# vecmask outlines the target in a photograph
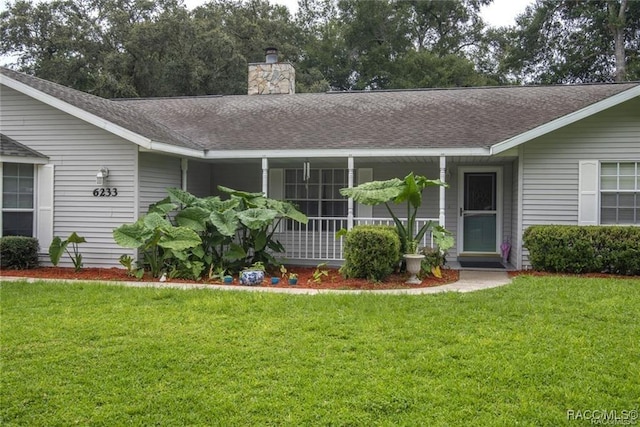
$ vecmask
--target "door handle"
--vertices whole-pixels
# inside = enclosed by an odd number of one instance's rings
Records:
[[[464,208],[460,207],[460,217],[464,216],[463,215],[463,209]]]

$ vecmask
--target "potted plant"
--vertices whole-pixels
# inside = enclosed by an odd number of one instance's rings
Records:
[[[289,285],[297,285],[298,279],[298,275],[295,273],[289,273],[288,277],[288,281]]]
[[[244,285],[255,286],[262,284],[265,277],[265,265],[261,262],[255,262],[249,267],[243,270],[240,275],[240,283]]]
[[[418,211],[422,204],[422,193],[425,188],[432,186],[447,186],[447,184],[439,180],[430,180],[423,176],[416,175],[412,172],[403,179],[396,178],[384,181],[371,181],[352,188],[344,188],[340,190],[341,194],[351,198],[359,203],[367,205],[385,205],[395,224],[401,243],[407,270],[412,275],[406,283],[421,283],[417,276],[420,271],[423,255],[418,253],[419,243],[428,231],[440,226],[434,225],[434,221],[429,221],[418,229],[415,224]],[[394,213],[389,203],[399,204],[406,203],[407,210],[406,225]]]

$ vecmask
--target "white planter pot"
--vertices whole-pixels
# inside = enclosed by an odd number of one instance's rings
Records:
[[[409,279],[404,283],[411,284],[420,284],[421,280],[417,276],[421,269],[421,263],[425,256],[421,254],[405,254],[403,257],[405,258],[407,271],[411,275]]]
[[[263,281],[265,276],[265,272],[260,270],[246,270],[241,272],[240,277],[240,282],[242,285],[257,286],[261,285]]]

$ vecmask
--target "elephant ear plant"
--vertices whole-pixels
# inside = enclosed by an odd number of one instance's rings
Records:
[[[192,249],[201,244],[201,240],[197,233],[186,227],[174,226],[158,212],[154,211],[142,217],[135,224],[125,224],[114,230],[113,235],[117,244],[126,248],[132,248],[141,250],[146,264],[154,277],[159,277],[165,265],[165,261],[173,257],[187,261],[188,250]],[[184,266],[191,272],[193,277],[198,277],[204,268],[204,265],[189,263]]]
[[[82,268],[82,255],[79,251],[78,244],[86,242],[85,238],[80,236],[75,231],[65,240],[63,240],[57,236],[53,238],[49,248],[49,254],[52,265],[57,266],[64,251],[68,254],[72,261],[76,272]],[[68,245],[71,244],[73,254],[68,249]]]
[[[395,224],[401,243],[401,249],[406,253],[417,253],[419,243],[427,232],[434,229],[444,230],[440,225],[434,225],[434,221],[429,221],[416,230],[416,221],[418,210],[422,205],[423,198],[421,193],[428,187],[447,186],[447,184],[439,180],[430,180],[423,176],[416,176],[412,172],[403,179],[395,178],[384,181],[371,181],[352,188],[341,188],[340,193],[344,196],[349,197],[361,204],[374,206],[381,204],[385,205]],[[407,211],[406,224],[396,216],[391,208],[390,203],[399,204],[406,203]]]
[[[230,197],[224,201],[219,196],[200,198],[180,189],[168,189],[169,196],[150,207],[149,213],[134,224],[124,225],[114,231],[114,238],[120,246],[142,250],[145,258],[145,263],[156,277],[165,269],[171,277],[186,277],[199,278],[206,270],[212,278],[217,270],[238,271],[251,264],[261,262],[268,266],[280,265],[272,254],[285,251],[282,244],[274,238],[279,222],[286,217],[306,224],[308,218],[289,203],[268,198],[260,193],[249,193],[220,186],[219,190]]]

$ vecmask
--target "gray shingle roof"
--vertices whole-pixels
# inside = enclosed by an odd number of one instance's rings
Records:
[[[160,99],[126,100],[125,103],[177,130],[208,149],[256,149],[351,148],[486,148],[638,85],[636,84],[603,85],[470,88],[438,90],[387,91],[347,93],[208,97]]]
[[[0,155],[10,157],[26,157],[47,159],[48,157],[28,147],[5,135],[0,133]]]
[[[218,96],[107,100],[14,71],[2,68],[3,74],[155,141],[201,150],[277,150],[354,148],[359,149],[434,148],[486,148],[632,88],[640,83],[552,86],[515,86],[421,90],[248,96]]]

